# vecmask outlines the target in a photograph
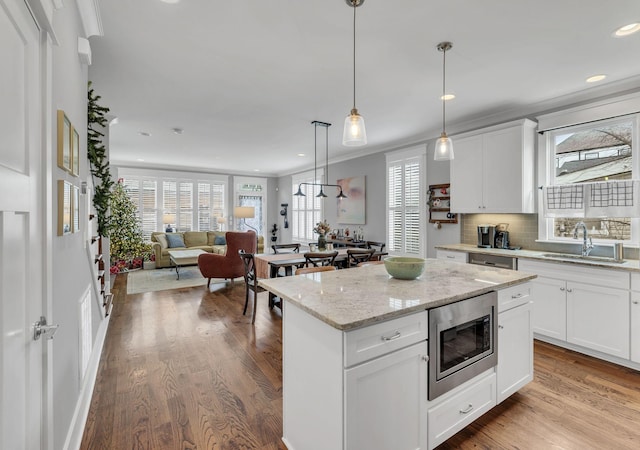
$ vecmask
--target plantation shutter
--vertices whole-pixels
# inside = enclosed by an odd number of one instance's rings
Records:
[[[178,204],[179,208],[178,231],[189,231],[193,230],[193,182],[179,182],[179,197]]]
[[[426,246],[425,240],[426,196],[424,185],[425,161],[424,148],[419,148],[412,152],[406,152],[400,155],[392,154],[387,156],[387,247],[390,255],[399,255],[424,257]]]
[[[208,183],[198,183],[198,231],[205,231],[213,229],[211,221],[211,185]]]
[[[143,179],[142,182],[141,203],[141,207],[139,207],[139,216],[141,216],[142,223],[143,237],[145,241],[150,241],[151,233],[159,229],[158,224],[157,193],[157,182],[154,180]]]

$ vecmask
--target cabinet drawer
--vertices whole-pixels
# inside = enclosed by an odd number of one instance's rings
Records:
[[[506,288],[498,291],[498,312],[502,312],[524,304],[532,300],[531,295],[531,284],[529,283],[522,284]]]
[[[466,388],[428,411],[428,424],[429,448],[434,448],[475,420],[496,405],[496,373],[491,374]]]
[[[640,291],[640,273],[631,273],[631,290],[634,291]]]
[[[437,259],[443,259],[451,261],[461,262],[466,263],[467,261],[467,253],[463,252],[452,251],[442,250],[437,250],[436,255]]]
[[[344,343],[345,347],[344,356],[344,366],[349,367],[427,339],[428,335],[428,315],[427,310],[373,325],[345,333]]]
[[[534,273],[540,276],[551,278],[560,279],[573,282],[620,289],[629,289],[630,282],[628,272],[602,268],[595,268],[577,264],[557,262],[543,262],[528,260],[520,258],[518,267],[520,271]]]

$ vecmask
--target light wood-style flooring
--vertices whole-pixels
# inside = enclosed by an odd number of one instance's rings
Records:
[[[118,275],[114,287],[114,306],[82,444],[82,449],[287,449],[280,441],[282,433],[282,336],[280,310],[268,311],[266,293],[260,294],[256,325],[251,327],[249,315],[243,317],[244,283],[212,285],[210,292],[204,286],[126,296],[126,276]],[[441,445],[438,449],[640,449],[640,373],[546,344],[535,342],[535,380],[519,392]]]

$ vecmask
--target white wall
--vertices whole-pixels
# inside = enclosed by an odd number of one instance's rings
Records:
[[[80,324],[79,303],[83,295],[91,285],[90,267],[86,256],[85,243],[88,213],[86,206],[86,196],[80,195],[80,232],[64,236],[54,235],[52,252],[53,266],[52,303],[51,322],[61,325],[53,341],[52,375],[53,379],[53,449],[63,448],[80,393],[80,361],[79,342]],[[50,194],[53,207],[53,233],[57,232],[57,180],[65,179],[77,186],[88,177],[88,164],[86,154],[87,104],[87,66],[80,63],[77,51],[77,38],[84,35],[75,2],[65,2],[65,7],[54,12],[53,23],[58,42],[52,49],[52,111],[49,112],[53,118],[52,137],[52,158],[55,163],[57,149],[56,110],[63,109],[75,128],[80,132],[80,177],[75,177],[63,171],[56,166],[52,167]],[[93,299],[92,304],[94,338],[101,318],[97,299]]]

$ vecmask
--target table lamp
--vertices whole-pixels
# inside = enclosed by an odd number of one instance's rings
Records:
[[[220,231],[223,231],[224,226],[227,222],[227,218],[225,217],[218,217],[216,220],[217,224],[219,225]]]
[[[255,208],[246,206],[238,206],[234,208],[234,215],[235,217],[243,220],[244,225],[252,229],[257,233],[258,233],[257,229],[246,223],[246,218],[255,218]]]
[[[173,232],[174,230],[172,226],[171,225],[176,222],[175,221],[175,215],[173,214],[164,214],[163,217],[163,222],[166,226],[165,232]]]

